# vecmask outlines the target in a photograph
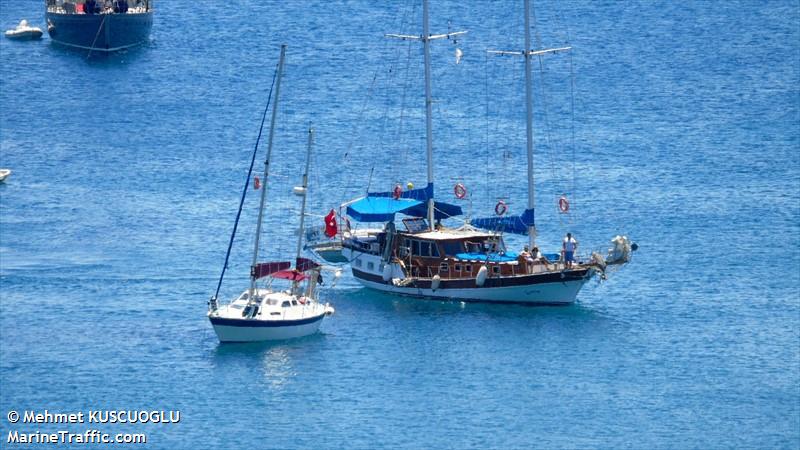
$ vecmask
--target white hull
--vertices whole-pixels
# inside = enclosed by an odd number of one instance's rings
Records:
[[[588,279],[584,279],[566,282],[546,283],[531,285],[500,287],[480,287],[460,289],[439,289],[435,290],[410,287],[402,287],[355,278],[366,287],[385,292],[413,297],[474,302],[499,303],[513,303],[537,305],[564,305],[574,303],[580,290]]]
[[[324,314],[317,320],[310,323],[299,325],[266,327],[262,326],[232,326],[212,324],[216,334],[221,342],[254,342],[284,340],[302,337],[317,333],[324,318]],[[250,320],[250,322],[260,322],[257,320]]]
[[[392,280],[402,280],[405,276],[403,270],[396,264],[392,264],[392,270],[387,274],[383,273],[384,267],[379,256],[363,253],[345,247],[343,254],[351,261],[354,278],[366,287],[389,293],[413,297],[475,302],[500,303],[513,303],[537,305],[561,305],[574,303],[581,288],[595,273],[591,268],[584,276],[577,278],[573,276],[562,279],[559,272],[542,273],[535,276],[510,278],[504,278],[504,286],[491,286],[492,281],[488,279],[485,286],[478,286],[474,280],[462,280],[459,286],[446,286],[447,281],[443,279],[441,288],[432,290],[430,279],[420,279],[417,287],[413,281],[407,285],[396,285]]]
[[[282,340],[302,337],[316,333],[325,317],[334,313],[334,309],[329,304],[321,304],[305,297],[292,295],[288,292],[272,291],[265,289],[257,289],[255,302],[249,302],[249,291],[243,292],[241,296],[230,304],[212,311],[207,315],[218,337],[221,342],[250,342]],[[255,308],[256,314],[246,312],[248,308]]]

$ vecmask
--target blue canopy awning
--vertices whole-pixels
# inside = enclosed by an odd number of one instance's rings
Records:
[[[471,225],[479,228],[496,231],[516,234],[527,235],[529,227],[534,225],[534,209],[526,209],[522,215],[514,216],[507,216],[472,219]]]
[[[374,197],[368,196],[357,201],[351,204],[347,207],[347,215],[358,222],[385,222],[394,220],[394,215],[399,212],[403,212],[416,206],[425,204],[419,200],[405,199],[396,199],[389,197]]]
[[[433,197],[433,184],[429,184],[424,189],[413,189],[401,192],[400,198],[394,199],[394,192],[378,192],[368,193],[366,197],[358,200],[348,206],[346,212],[349,217],[358,222],[384,222],[393,221],[396,213],[401,213],[414,217],[427,217],[427,201]],[[464,214],[459,206],[441,202],[434,202],[434,219],[439,220]]]

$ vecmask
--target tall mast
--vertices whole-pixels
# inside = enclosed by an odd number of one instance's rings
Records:
[[[302,195],[302,204],[300,216],[300,222],[298,234],[298,239],[296,251],[296,260],[300,257],[302,246],[303,237],[305,212],[307,199],[308,177],[314,133],[313,128],[309,127],[308,134],[308,138],[306,160],[305,168],[302,179],[302,187],[299,194]]]
[[[534,167],[533,146],[533,115],[532,92],[531,56],[530,29],[530,13],[529,0],[524,0],[524,8],[525,48],[524,52],[525,66],[525,76],[526,84],[525,88],[526,96],[526,139],[527,161],[528,201],[527,209],[534,209],[535,201]],[[530,225],[528,229],[530,250],[535,246],[535,225]]]
[[[430,40],[429,25],[428,0],[423,0],[423,28],[422,39],[424,51],[424,67],[426,106],[426,148],[427,170],[427,180],[428,186],[432,185],[434,181],[433,174],[433,148],[432,125],[432,107],[430,63]],[[432,197],[428,199],[427,212],[429,226],[429,230],[434,230],[434,199]]]
[[[299,190],[295,187],[295,192],[302,196],[302,203],[300,215],[295,263],[295,268],[296,270],[301,253],[304,231],[304,222],[307,199],[308,177],[313,141],[314,132],[313,128],[309,127],[306,160],[305,168],[302,179],[302,186]],[[296,294],[298,282],[294,280],[292,288],[292,292]]]
[[[524,23],[525,47],[524,51],[504,51],[490,50],[489,53],[504,55],[524,56],[525,62],[526,116],[526,140],[527,162],[528,201],[527,210],[534,210],[535,201],[534,166],[534,160],[533,156],[534,146],[533,123],[533,104],[532,85],[531,62],[532,57],[540,55],[570,50],[572,47],[566,47],[535,50],[531,50],[530,29],[530,9],[529,0],[524,0]],[[535,245],[536,229],[534,224],[528,226],[529,243],[531,250]]]
[[[265,159],[265,163],[263,179],[263,184],[260,199],[253,255],[251,267],[255,267],[258,259],[259,245],[261,231],[263,218],[263,213],[265,202],[268,183],[269,166],[273,144],[274,131],[278,108],[278,102],[283,71],[286,47],[284,43],[281,48],[275,91],[275,101],[273,105],[268,142],[267,153]],[[250,299],[255,291],[256,278],[251,276],[251,286]]]
[[[428,186],[432,186],[434,181],[433,174],[433,147],[432,124],[432,109],[430,47],[430,40],[454,37],[468,33],[466,31],[450,32],[444,34],[430,35],[429,27],[428,0],[423,0],[423,31],[421,36],[412,35],[390,34],[386,34],[386,36],[406,40],[415,40],[422,41],[424,52],[425,92],[426,100],[426,144],[427,178]],[[427,209],[427,216],[429,224],[429,230],[434,230],[434,204],[433,193],[428,200]]]

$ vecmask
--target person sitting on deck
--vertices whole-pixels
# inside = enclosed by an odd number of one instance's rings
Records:
[[[519,253],[518,259],[518,263],[525,268],[525,273],[531,273],[532,267],[534,260],[531,254],[528,250],[529,250],[529,246],[524,246],[523,251]]]
[[[84,10],[85,14],[94,14],[96,11],[96,1],[94,0],[86,0],[84,4]]]
[[[532,259],[536,262],[545,265],[546,268],[550,269],[550,263],[548,259],[541,253],[538,247],[534,247],[532,253]]]

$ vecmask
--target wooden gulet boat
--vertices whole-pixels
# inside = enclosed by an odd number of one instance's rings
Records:
[[[526,116],[528,175],[528,205],[521,215],[507,216],[502,202],[497,205],[495,217],[474,219],[460,228],[446,228],[437,224],[443,219],[462,215],[461,207],[434,200],[431,78],[429,45],[432,40],[457,36],[466,32],[431,35],[428,29],[428,1],[423,0],[423,30],[420,36],[391,34],[386,36],[422,42],[424,47],[428,183],[425,188],[404,190],[398,185],[392,192],[374,192],[345,204],[347,218],[360,223],[385,223],[382,228],[342,232],[342,255],[350,263],[354,277],[363,285],[377,290],[413,297],[499,303],[548,304],[572,304],[584,284],[596,274],[603,276],[607,266],[627,263],[635,246],[625,237],[618,236],[607,257],[596,253],[585,260],[567,262],[557,255],[549,256],[519,254],[506,250],[503,233],[528,235],[531,248],[535,248],[532,98],[530,59],[535,56],[569,50],[569,47],[539,50],[531,50],[530,38],[529,5],[525,1],[525,50],[520,52],[494,52],[506,55],[518,55],[525,58],[526,84]],[[405,230],[396,230],[395,219],[397,213],[409,216],[402,221]]]

